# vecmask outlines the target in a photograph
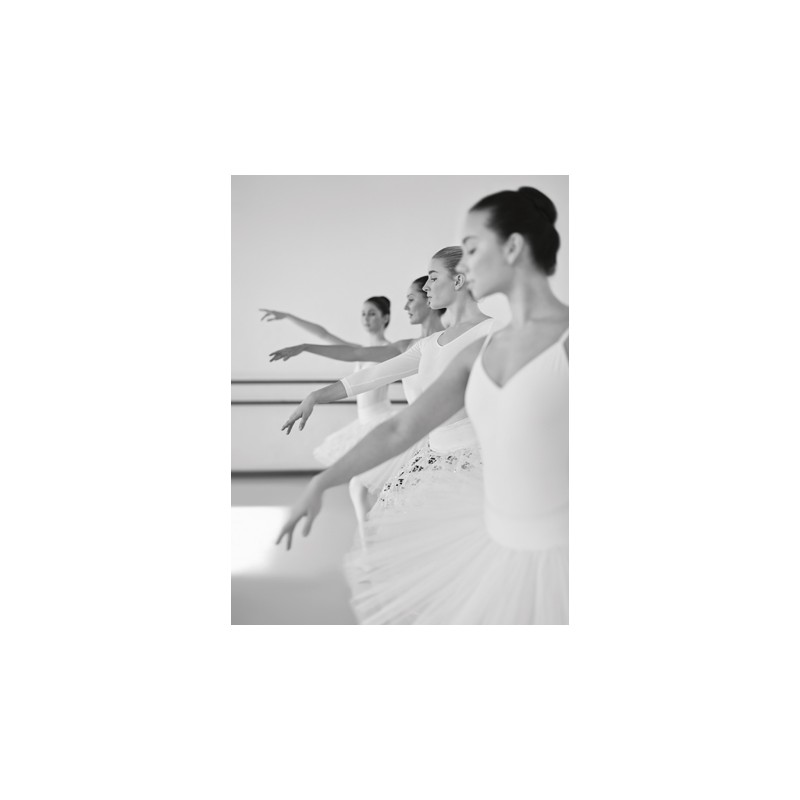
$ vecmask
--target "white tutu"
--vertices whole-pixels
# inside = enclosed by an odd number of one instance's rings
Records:
[[[566,624],[568,620],[568,547],[556,547],[540,551],[517,550],[499,545],[489,535],[484,521],[482,467],[478,448],[466,448],[449,453],[438,453],[427,446],[420,449],[382,492],[367,520],[364,549],[354,549],[346,558],[345,569],[352,593],[351,603],[361,624]]]
[[[353,447],[368,433],[375,427],[396,413],[392,407],[388,407],[372,413],[365,420],[357,419],[326,437],[313,451],[313,455],[323,466],[328,467],[334,463]]]

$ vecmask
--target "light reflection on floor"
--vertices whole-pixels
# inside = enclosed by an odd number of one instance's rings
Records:
[[[308,478],[236,477],[232,479],[231,540],[231,624],[356,624],[348,601],[349,593],[341,571],[342,559],[354,540],[356,525],[346,486],[326,491],[324,507],[308,538],[296,535],[291,551],[275,546],[275,540],[291,504],[301,493]]]

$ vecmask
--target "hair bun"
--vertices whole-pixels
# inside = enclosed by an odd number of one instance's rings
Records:
[[[366,299],[366,302],[372,303],[383,314],[390,314],[391,302],[386,296],[373,296]]]
[[[544,194],[535,188],[534,187],[521,187],[516,191],[531,203],[547,218],[551,225],[555,223],[557,217],[557,213],[554,203]]]

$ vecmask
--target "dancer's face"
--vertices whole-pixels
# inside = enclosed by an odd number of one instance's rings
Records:
[[[476,300],[503,290],[513,277],[513,269],[507,258],[506,249],[496,234],[487,224],[489,217],[489,211],[477,211],[468,213],[463,228],[463,243],[464,255],[457,268],[458,272],[464,274],[469,291]]]
[[[380,333],[385,329],[388,316],[382,314],[376,306],[369,302],[365,302],[362,307],[362,324],[369,333]]]
[[[404,310],[409,314],[409,324],[421,324],[427,319],[431,312],[428,302],[427,295],[413,284],[408,288]]]
[[[457,295],[453,277],[443,262],[437,258],[431,261],[428,273],[428,280],[423,288],[427,295],[431,309],[447,308],[454,303]]]

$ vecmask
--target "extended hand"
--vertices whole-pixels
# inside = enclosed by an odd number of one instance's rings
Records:
[[[305,344],[299,344],[301,345],[292,346],[280,349],[269,354],[270,356],[270,363],[279,360],[287,360],[298,355],[304,351],[306,346]]]
[[[300,419],[299,430],[303,430],[304,426],[311,415],[315,404],[310,395],[303,401],[299,405],[283,425],[281,430],[287,430],[287,435],[291,432],[293,425]]]
[[[319,489],[317,479],[313,478],[310,482],[303,495],[290,511],[289,518],[283,526],[276,541],[276,545],[280,545],[281,541],[286,537],[287,551],[291,549],[293,533],[295,527],[300,518],[307,517],[303,530],[303,536],[308,536],[314,520],[321,510],[322,497],[323,491]]]
[[[283,312],[261,308],[260,311],[265,313],[261,320],[274,321],[280,320],[290,316],[292,316],[286,312]]]

